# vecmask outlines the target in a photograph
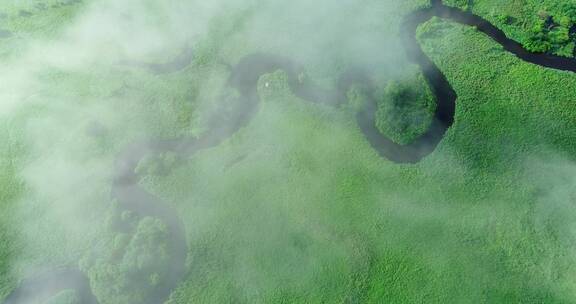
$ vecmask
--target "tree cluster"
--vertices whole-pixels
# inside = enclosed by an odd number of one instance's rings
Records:
[[[159,219],[149,217],[139,218],[125,213],[110,222],[124,221],[121,226],[134,229],[128,232],[111,233],[110,238],[99,248],[99,252],[94,252],[89,256],[83,259],[81,266],[82,270],[86,272],[90,279],[91,286],[94,294],[102,303],[118,304],[125,303],[146,303],[148,299],[152,298],[164,288],[163,283],[169,275],[168,271],[171,257],[169,242],[169,232],[166,225]],[[111,223],[117,226],[118,223]]]
[[[398,144],[409,144],[420,136],[425,133],[432,121],[434,112],[436,108],[436,101],[425,80],[422,74],[419,73],[411,77],[398,81],[390,81],[385,90],[383,96],[378,102],[378,108],[376,114],[376,126],[382,133]]]
[[[572,58],[574,50],[576,37],[571,30],[574,26],[576,19],[576,4],[572,3],[564,3],[559,11],[561,11],[562,15],[552,15],[548,12],[543,10],[538,13],[538,17],[530,29],[530,34],[529,39],[525,43],[525,47],[531,52],[551,53]]]

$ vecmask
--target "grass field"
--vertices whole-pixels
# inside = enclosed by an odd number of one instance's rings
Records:
[[[249,124],[221,144],[184,158],[168,154],[146,159],[139,165],[140,185],[174,208],[183,223],[188,247],[187,274],[166,302],[172,303],[573,303],[576,295],[575,269],[576,99],[576,75],[525,63],[473,28],[436,18],[419,27],[417,37],[423,49],[446,77],[458,95],[455,121],[436,150],[416,165],[400,165],[381,158],[364,137],[356,122],[358,99],[337,107],[310,103],[292,94],[285,71],[268,73],[258,80],[259,109]],[[418,118],[396,141],[408,142],[427,125],[421,118],[431,110],[433,98],[413,65],[408,63],[397,39],[401,17],[428,3],[422,0],[394,2],[350,0],[320,8],[305,1],[257,3],[248,1],[229,10],[216,9],[199,34],[192,31],[168,37],[174,29],[158,17],[176,7],[180,13],[194,6],[173,0],[166,6],[150,0],[143,9],[135,1],[116,7],[113,1],[57,2],[13,1],[0,4],[0,28],[12,34],[0,40],[0,78],[8,84],[0,96],[0,302],[24,279],[55,266],[80,264],[83,272],[98,264],[102,273],[92,272],[94,293],[101,303],[127,303],[147,293],[135,294],[128,277],[162,264],[168,255],[155,239],[165,237],[165,229],[161,221],[147,218],[134,222],[131,213],[115,214],[110,195],[115,158],[128,144],[146,138],[198,137],[206,131],[211,113],[233,107],[235,92],[227,86],[228,68],[249,53],[264,52],[291,57],[307,70],[301,77],[333,90],[340,74],[352,65],[369,65],[382,103],[396,95],[390,83],[416,90],[403,95],[416,100],[400,114]],[[446,1],[450,5],[473,11],[504,30],[511,37],[527,45],[543,9],[559,21],[569,1]],[[155,74],[145,64],[168,62],[186,47],[188,36],[196,38],[194,62],[172,73]],[[130,25],[134,33],[91,31],[92,18],[118,10],[147,13],[143,18],[106,18],[112,24]],[[137,226],[135,234],[109,232],[108,228],[119,216]],[[48,303],[78,303],[77,294],[64,289]],[[547,51],[569,57],[573,40],[551,45]],[[159,275],[148,278],[154,286],[163,269],[152,269]],[[115,258],[126,250],[122,263]],[[559,30],[555,25],[546,35]],[[188,19],[186,13],[174,17]]]

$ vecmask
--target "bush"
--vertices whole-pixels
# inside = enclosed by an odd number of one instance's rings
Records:
[[[347,92],[347,98],[349,106],[356,112],[357,112],[361,111],[365,106],[368,101],[368,97],[366,94],[366,89],[358,85],[353,85]]]

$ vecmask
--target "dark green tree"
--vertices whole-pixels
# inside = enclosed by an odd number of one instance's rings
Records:
[[[145,217],[139,221],[133,233],[114,233],[99,252],[93,254],[82,261],[81,268],[89,275],[93,291],[101,303],[106,304],[135,303],[143,303],[163,288],[162,284],[169,275],[167,271],[171,256],[169,250],[169,233],[166,226],[161,220],[150,217]]]
[[[382,97],[378,102],[378,108],[376,114],[376,124],[378,129],[385,135],[398,144],[409,144],[426,132],[432,121],[436,106],[436,100],[422,74],[420,73],[400,81],[392,81],[388,84]]]

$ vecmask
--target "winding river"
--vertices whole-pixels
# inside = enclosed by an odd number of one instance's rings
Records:
[[[361,69],[351,69],[342,75],[335,91],[323,90],[309,83],[298,82],[298,76],[304,69],[288,59],[268,54],[253,54],[244,58],[232,68],[228,84],[239,91],[241,105],[232,117],[222,114],[217,114],[209,120],[207,132],[198,138],[185,138],[169,140],[156,139],[132,144],[118,155],[115,165],[115,176],[112,186],[112,197],[118,201],[121,209],[131,211],[141,216],[151,216],[161,219],[167,225],[171,240],[171,254],[170,277],[164,289],[144,304],[156,304],[164,302],[186,275],[186,260],[188,249],[183,223],[176,212],[165,202],[144,190],[139,184],[140,177],[135,172],[136,166],[144,156],[170,151],[182,156],[190,156],[198,151],[216,146],[231,136],[250,121],[258,109],[259,99],[257,91],[257,82],[262,75],[282,69],[287,73],[290,86],[295,95],[305,100],[335,106],[346,102],[346,93],[352,84],[362,84],[367,90],[369,101],[365,109],[357,114],[357,122],[364,135],[374,149],[384,158],[397,163],[416,163],[434,151],[448,129],[454,122],[455,109],[457,96],[446,78],[422,50],[416,38],[416,28],[435,16],[466,25],[474,26],[522,60],[548,68],[576,72],[576,60],[547,54],[535,54],[527,51],[518,43],[510,39],[500,30],[481,17],[444,5],[441,0],[431,0],[431,7],[415,11],[405,17],[401,27],[402,43],[409,59],[420,67],[438,103],[434,121],[426,133],[409,145],[398,145],[380,133],[375,125],[376,100],[372,94],[374,86],[369,80],[369,76]],[[44,301],[60,291],[67,289],[75,290],[81,299],[81,303],[99,303],[91,291],[88,278],[75,267],[62,268],[24,280],[5,300],[6,304],[30,303],[33,296],[37,303]],[[188,50],[172,62],[159,65],[147,65],[153,73],[170,73],[186,67],[192,61],[192,52]]]

